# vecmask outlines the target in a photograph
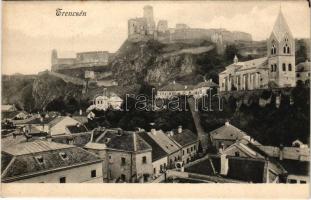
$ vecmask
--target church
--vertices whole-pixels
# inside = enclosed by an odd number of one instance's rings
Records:
[[[292,87],[296,86],[295,73],[295,41],[281,10],[280,11],[271,34],[267,41],[267,56],[260,58],[243,62],[239,62],[237,56],[234,57],[233,64],[227,66],[225,70],[219,74],[219,86],[221,92],[239,90],[246,90],[263,89],[271,87],[277,88]]]

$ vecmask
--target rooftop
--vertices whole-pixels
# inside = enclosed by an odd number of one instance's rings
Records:
[[[181,134],[180,132],[179,134],[177,129],[175,129],[174,128],[173,133],[171,136],[168,132],[169,137],[179,144],[182,147],[186,146],[190,144],[192,144],[198,141],[198,136],[191,131],[187,129],[182,130]]]
[[[49,173],[55,171],[67,169],[73,167],[77,167],[81,165],[94,163],[103,161],[95,155],[81,148],[70,145],[59,144],[52,142],[48,142],[39,140],[35,140],[37,141],[18,144],[14,148],[18,150],[8,149],[2,150],[2,173],[1,177],[3,182],[10,182],[15,180],[24,179],[30,177],[37,176],[44,173]]]
[[[179,150],[179,149],[178,145],[171,140],[162,130],[152,130],[152,131],[147,133],[149,136],[150,137],[168,154],[171,154]]]
[[[210,132],[210,134],[213,140],[237,140],[241,139],[246,136],[248,136],[246,133],[236,127],[232,125],[228,122],[226,122],[226,124],[221,127],[214,130]]]

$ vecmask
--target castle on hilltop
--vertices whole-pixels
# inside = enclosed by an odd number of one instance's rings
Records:
[[[295,58],[295,41],[281,10],[280,10],[272,31],[267,41],[267,56],[253,60],[243,62],[239,62],[236,55],[233,61],[233,64],[227,66],[225,70],[219,74],[219,79],[220,91],[245,90],[263,89],[271,87],[276,88],[293,87],[296,85]]]
[[[57,54],[57,53],[56,49],[52,50],[51,63],[51,69],[52,71],[56,71],[64,69],[71,69],[85,67],[106,66],[108,65],[109,59],[112,55],[107,51],[101,51],[83,52],[77,53],[75,58],[59,58]]]
[[[146,39],[154,39],[166,43],[181,41],[193,40],[200,39],[207,40],[215,43],[222,47],[226,43],[232,43],[236,41],[252,41],[252,36],[248,33],[236,31],[231,32],[224,29],[214,29],[192,28],[185,24],[176,24],[175,28],[168,28],[168,20],[159,20],[156,26],[153,14],[153,7],[148,5],[143,8],[143,17],[137,18],[133,18],[128,20],[128,39],[132,41],[138,41]]]

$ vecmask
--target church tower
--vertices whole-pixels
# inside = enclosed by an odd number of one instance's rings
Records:
[[[275,23],[271,34],[267,42],[268,68],[269,66],[269,80],[274,82],[280,87],[293,87],[296,85],[295,74],[295,41],[285,19],[281,10],[280,9],[277,19]]]

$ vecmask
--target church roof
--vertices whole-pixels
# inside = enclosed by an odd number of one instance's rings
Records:
[[[285,34],[287,34],[292,37],[292,35],[289,26],[288,26],[285,18],[281,10],[280,11],[278,15],[277,19],[275,23],[271,34],[274,34],[277,40],[280,41],[284,38]]]

